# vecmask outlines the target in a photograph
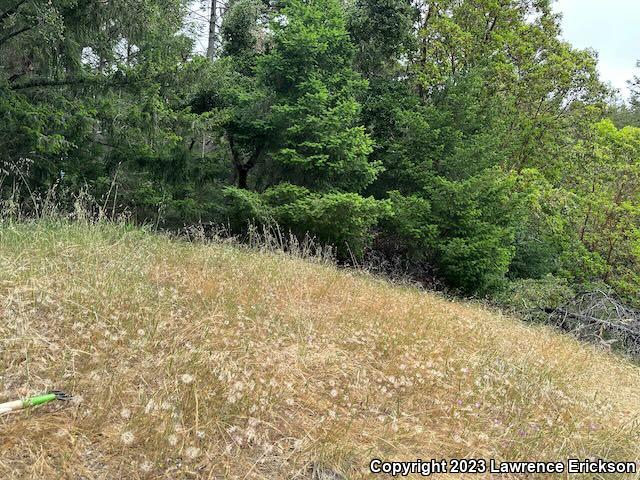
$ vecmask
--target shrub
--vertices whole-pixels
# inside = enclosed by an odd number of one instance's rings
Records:
[[[440,230],[440,238],[436,248],[436,265],[442,274],[450,284],[466,293],[476,293],[483,294],[498,289],[506,283],[506,275],[515,252],[514,241],[515,226],[520,220],[519,198],[515,188],[515,179],[513,175],[503,173],[496,168],[486,170],[477,176],[463,181],[456,182],[438,179],[433,192],[434,216]]]
[[[464,238],[458,237],[447,240],[439,246],[439,265],[442,273],[452,286],[459,288],[468,293],[477,293],[482,294],[498,289],[506,284],[505,274],[508,270],[510,262],[515,250],[514,246],[504,246],[505,233],[496,228],[484,235]]]
[[[405,255],[413,260],[423,260],[431,255],[436,241],[438,231],[437,224],[435,226],[430,201],[416,195],[406,196],[397,191],[390,191],[389,196],[389,214],[381,219],[379,239],[380,247],[388,253]]]
[[[276,207],[291,204],[310,195],[310,191],[306,188],[288,183],[282,183],[266,190],[263,195],[263,198],[269,206]]]
[[[222,211],[220,212],[221,220],[228,224],[232,232],[239,232],[244,230],[250,223],[267,224],[272,221],[271,209],[263,201],[260,194],[247,190],[234,187],[225,187],[223,190],[223,202]]]
[[[308,233],[316,237],[322,242],[335,245],[339,258],[346,259],[353,255],[357,258],[361,258],[364,252],[365,246],[371,241],[371,229],[382,215],[386,212],[388,207],[386,203],[377,201],[371,197],[366,198],[354,193],[342,193],[338,192],[319,194],[309,194],[302,196],[303,191],[289,186],[269,191],[264,195],[273,202],[277,200],[281,201],[288,195],[296,200],[274,207],[274,215],[279,224],[290,229],[297,235],[304,235]]]

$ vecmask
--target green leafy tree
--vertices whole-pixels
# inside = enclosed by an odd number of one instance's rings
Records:
[[[433,198],[433,208],[440,235],[436,248],[436,264],[449,283],[467,293],[486,293],[501,287],[506,283],[506,276],[515,253],[515,227],[520,220],[520,205],[521,199],[515,188],[516,176],[506,175],[497,168],[493,168],[462,182],[439,180],[435,187]]]
[[[190,186],[175,184],[185,171],[187,125],[194,125],[193,119],[182,113],[182,92],[197,75],[198,61],[185,66],[192,47],[191,40],[181,33],[186,6],[182,0],[144,1],[117,0],[112,2],[64,0],[45,2],[17,0],[0,12],[0,94],[3,98],[1,115],[6,119],[2,134],[11,137],[23,135],[25,141],[14,142],[0,149],[0,154],[11,184],[18,179],[23,187],[34,194],[57,187],[62,191],[77,191],[82,187],[98,198],[108,191],[115,176],[122,181],[119,196],[122,202],[147,218],[148,206],[159,209],[158,200],[171,202],[176,190],[188,191]],[[21,112],[30,112],[28,120]]]
[[[359,125],[360,106],[356,100],[358,90],[366,88],[366,83],[352,68],[354,50],[347,33],[343,9],[339,1],[309,1],[291,0],[286,2],[272,23],[273,34],[272,49],[259,60],[259,74],[262,80],[274,93],[271,122],[275,143],[271,156],[270,175],[272,182],[287,181],[315,189],[338,189],[348,191],[360,191],[373,182],[380,170],[380,166],[369,161],[372,143],[363,126]]]
[[[413,55],[418,43],[414,34],[414,26],[419,16],[419,10],[417,6],[408,0],[355,0],[348,10],[348,29],[352,39],[356,46],[356,64],[358,69],[367,78],[371,80],[382,79],[389,76],[398,74],[402,69],[401,61]]]
[[[632,296],[640,285],[640,259],[637,255],[638,249],[638,231],[640,224],[640,128],[628,126],[618,130],[610,120],[603,120],[594,126],[590,133],[575,146],[576,161],[571,176],[567,176],[567,186],[576,196],[581,212],[575,217],[575,227],[579,233],[580,239],[587,249],[599,258],[605,266],[601,274],[602,280],[610,283]]]
[[[560,38],[559,18],[546,0],[440,0],[433,2],[401,0],[229,0],[219,28],[213,28],[215,55],[195,55],[186,0],[6,0],[0,7],[0,199],[16,198],[37,211],[39,196],[57,189],[72,194],[86,189],[111,212],[128,209],[137,221],[176,226],[199,221],[221,222],[242,233],[250,223],[278,224],[299,236],[310,234],[337,247],[340,259],[361,258],[370,248],[427,272],[434,272],[450,286],[465,294],[493,294],[512,281],[510,292],[534,293],[538,304],[557,285],[567,292],[604,281],[631,300],[640,285],[640,188],[637,78],[631,82],[632,97],[624,106],[605,105],[611,94],[598,80],[595,53],[576,49]]]

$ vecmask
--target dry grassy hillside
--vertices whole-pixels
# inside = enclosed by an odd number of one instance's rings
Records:
[[[397,287],[368,276],[273,253],[255,253],[226,245],[181,243],[124,226],[89,226],[41,223],[32,225],[6,224],[0,227],[0,402],[56,388],[69,391],[78,398],[72,404],[54,404],[0,417],[0,478],[334,479],[367,477],[370,458],[397,459],[475,457],[506,459],[561,460],[571,456],[631,460],[640,458],[640,368],[543,327],[527,325],[474,306],[453,302],[410,288]]]

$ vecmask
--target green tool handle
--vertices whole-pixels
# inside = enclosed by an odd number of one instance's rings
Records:
[[[50,394],[41,395],[28,398],[23,400],[24,407],[31,407],[47,403],[56,399],[56,395],[53,393],[48,393]]]

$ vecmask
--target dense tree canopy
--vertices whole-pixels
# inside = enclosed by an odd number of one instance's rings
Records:
[[[38,211],[48,194],[63,206],[71,204],[81,191],[94,197],[105,214],[131,213],[136,220],[176,227],[201,221],[227,224],[234,232],[242,232],[249,223],[277,224],[299,236],[310,234],[335,245],[342,260],[370,255],[404,261],[463,293],[490,293],[522,280],[569,282],[577,288],[604,282],[633,302],[640,285],[640,131],[638,90],[626,105],[607,104],[610,94],[597,77],[595,55],[560,40],[559,20],[546,0],[279,0],[229,0],[217,34],[220,47],[213,61],[197,54],[188,12],[198,6],[186,0],[50,0],[6,0],[0,8],[0,187],[4,211]]]

